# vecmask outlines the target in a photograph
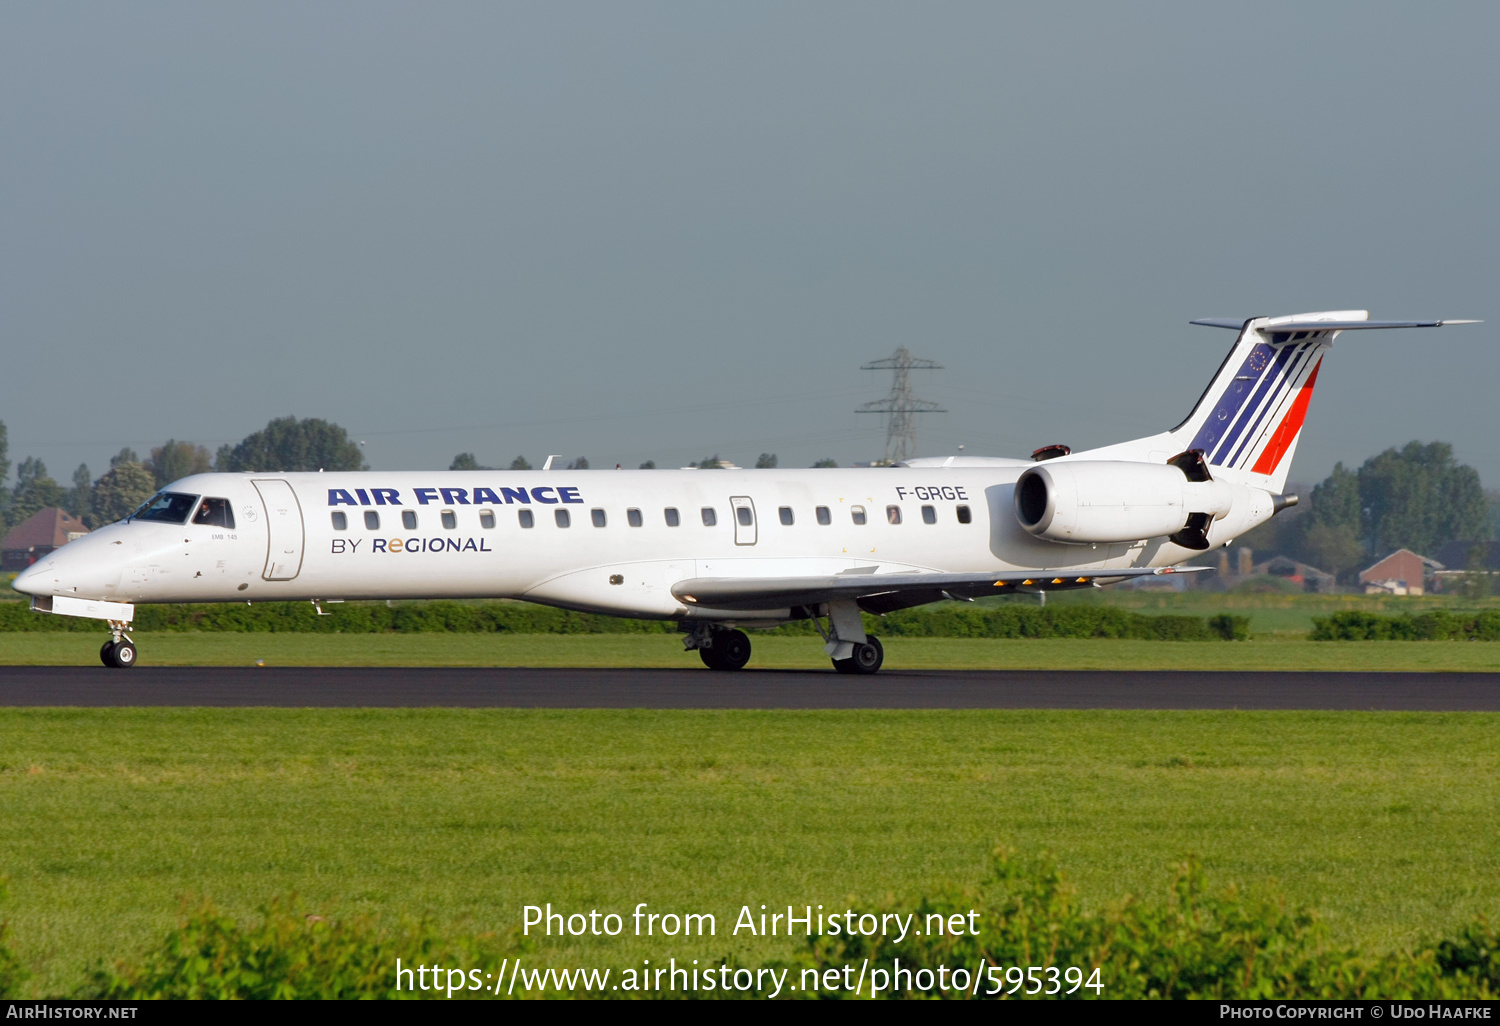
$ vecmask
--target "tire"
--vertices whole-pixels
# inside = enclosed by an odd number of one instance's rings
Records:
[[[716,653],[714,663],[710,664],[714,669],[725,670],[739,670],[747,664],[751,656],[751,644],[747,635],[738,630],[728,630],[716,633],[712,651]]]
[[[116,668],[120,665],[115,660],[115,642],[112,640],[105,642],[99,652],[101,662],[105,667]]]
[[[866,644],[855,646],[853,654],[848,661],[851,665],[849,672],[861,675],[872,675],[879,671],[883,663],[883,647],[877,638],[868,635]]]
[[[832,660],[832,664],[836,672],[840,674],[851,674],[855,672],[852,659],[846,659],[842,660]]]
[[[720,654],[717,648],[700,648],[698,650],[702,661],[706,667],[717,670],[724,668],[720,664],[719,656]]]
[[[122,641],[115,648],[113,657],[114,661],[113,666],[120,668],[132,668],[137,662],[137,652],[135,646],[130,641]]]

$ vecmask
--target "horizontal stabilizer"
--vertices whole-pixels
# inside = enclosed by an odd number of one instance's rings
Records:
[[[947,598],[969,598],[1020,591],[1031,592],[1082,588],[1133,578],[1212,570],[1207,567],[1164,567],[1074,571],[1044,569],[985,573],[849,573],[829,576],[742,578],[697,578],[681,581],[671,588],[673,595],[688,605],[715,609],[752,610],[818,605],[840,599],[854,599],[870,612],[886,612]]]
[[[1386,321],[1367,321],[1311,321],[1281,322],[1269,324],[1258,330],[1270,332],[1323,331],[1336,331],[1370,329],[1438,327],[1449,325],[1483,323],[1477,320]]]
[[[1483,323],[1479,320],[1461,319],[1413,321],[1388,321],[1354,320],[1337,321],[1323,320],[1292,321],[1280,320],[1264,325],[1257,330],[1281,332],[1312,331],[1335,331],[1369,329],[1437,327],[1448,325]],[[1193,325],[1216,327],[1240,331],[1248,321],[1232,318],[1204,318],[1190,321]]]

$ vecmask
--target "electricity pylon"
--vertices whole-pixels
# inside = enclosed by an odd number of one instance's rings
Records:
[[[856,413],[880,413],[886,416],[887,436],[885,460],[889,465],[917,455],[916,430],[916,415],[920,413],[936,413],[949,412],[934,402],[917,398],[912,391],[910,372],[916,369],[933,370],[942,369],[941,365],[929,360],[913,358],[906,346],[900,346],[891,357],[869,362],[860,368],[866,370],[893,369],[893,382],[891,391],[886,398],[863,404],[857,408]]]

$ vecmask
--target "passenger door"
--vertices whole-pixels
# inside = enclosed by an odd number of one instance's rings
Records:
[[[285,480],[253,479],[252,483],[261,497],[267,514],[268,550],[262,578],[269,581],[289,580],[297,578],[303,557],[304,541],[304,526],[299,502],[289,484]]]
[[[754,546],[757,540],[757,529],[755,513],[752,498],[744,496],[732,496],[730,499],[734,521],[735,545]]]

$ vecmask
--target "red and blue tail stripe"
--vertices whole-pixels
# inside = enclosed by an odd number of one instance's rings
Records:
[[[1303,422],[1320,361],[1328,343],[1323,333],[1301,333],[1297,341],[1279,344],[1259,342],[1252,345],[1237,373],[1231,378],[1189,446],[1203,450],[1210,465],[1234,469],[1251,469],[1254,473],[1271,474],[1292,445]]]

